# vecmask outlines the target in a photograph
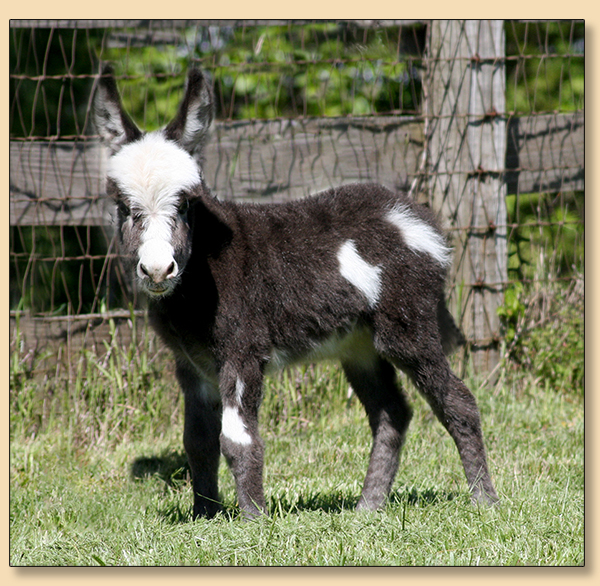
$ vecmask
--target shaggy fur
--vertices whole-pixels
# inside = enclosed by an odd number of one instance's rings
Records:
[[[298,362],[335,358],[340,360],[348,379],[366,411],[373,437],[370,461],[358,507],[372,509],[383,506],[394,480],[411,410],[396,378],[395,366],[408,374],[456,443],[474,500],[493,503],[497,498],[488,472],[478,410],[471,392],[450,370],[445,354],[464,341],[444,303],[444,283],[451,252],[431,214],[405,196],[374,184],[355,184],[332,189],[306,199],[278,205],[255,205],[221,201],[212,196],[191,156],[204,145],[213,114],[211,90],[201,72],[192,69],[178,116],[163,130],[144,135],[123,111],[114,79],[108,70],[102,76],[96,98],[96,125],[111,151],[107,189],[118,205],[121,247],[141,288],[149,295],[151,323],[175,356],[177,377],[185,397],[184,443],[192,471],[195,516],[213,516],[219,509],[217,474],[220,452],[225,456],[235,478],[240,506],[248,518],[266,512],[262,481],[263,445],[257,425],[264,372]]]

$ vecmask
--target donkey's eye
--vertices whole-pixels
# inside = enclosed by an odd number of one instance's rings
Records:
[[[118,209],[121,214],[125,217],[129,216],[131,212],[130,208],[122,201],[119,201],[117,204]]]
[[[186,214],[189,208],[189,202],[187,198],[184,198],[179,205],[177,210],[178,214],[182,215]]]

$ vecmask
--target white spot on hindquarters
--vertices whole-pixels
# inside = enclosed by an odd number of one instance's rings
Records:
[[[225,407],[222,414],[222,434],[227,438],[233,442],[242,445],[250,445],[252,441],[251,437],[248,433],[244,423],[236,407]]]
[[[428,254],[444,267],[450,266],[452,255],[452,251],[447,245],[442,235],[434,228],[425,222],[413,213],[408,206],[398,204],[386,214],[386,219],[399,229],[408,247],[415,251],[422,252]]]
[[[377,302],[379,298],[381,290],[381,267],[372,265],[365,261],[359,254],[356,248],[354,241],[348,240],[341,246],[337,256],[340,266],[340,274],[351,283],[367,297],[370,306],[373,307]]]

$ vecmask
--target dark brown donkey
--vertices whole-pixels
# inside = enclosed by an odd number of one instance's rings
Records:
[[[400,451],[411,416],[410,406],[396,379],[395,366],[408,374],[455,442],[475,501],[492,502],[498,500],[488,471],[479,415],[473,395],[451,371],[445,355],[463,341],[444,303],[444,283],[452,252],[429,212],[403,195],[374,184],[353,184],[329,190],[303,200],[284,204],[256,205],[218,200],[210,193],[193,153],[203,148],[213,116],[213,95],[201,71],[190,70],[185,94],[175,119],[160,131],[141,132],[123,110],[114,77],[107,68],[101,76],[95,100],[96,128],[111,152],[108,163],[107,191],[117,204],[121,249],[141,289],[149,296],[151,322],[175,356],[177,377],[185,397],[184,443],[192,473],[195,516],[212,516],[220,509],[217,476],[220,453],[224,454],[235,478],[240,505],[247,518],[266,512],[263,490],[263,445],[257,425],[264,373],[296,362],[339,359],[351,385],[366,410],[373,438],[370,460],[358,508],[374,509],[384,505],[398,469]]]

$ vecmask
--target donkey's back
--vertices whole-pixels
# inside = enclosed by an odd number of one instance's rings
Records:
[[[446,241],[428,210],[415,204],[404,195],[373,184],[355,184],[332,189],[305,199],[284,204],[262,205],[222,203],[221,208],[225,223],[234,227],[230,240],[217,259],[211,259],[211,269],[217,280],[217,288],[224,293],[235,290],[236,308],[224,307],[222,319],[238,323],[238,338],[246,331],[252,332],[254,345],[263,344],[265,352],[298,357],[306,353],[311,357],[320,355],[315,349],[359,326],[376,332],[384,319],[394,319],[396,325],[414,323],[421,316],[430,316],[432,332],[428,344],[441,344],[447,353],[462,341],[444,302],[444,284],[446,269],[451,257]],[[424,325],[416,329],[422,336],[426,329]]]

